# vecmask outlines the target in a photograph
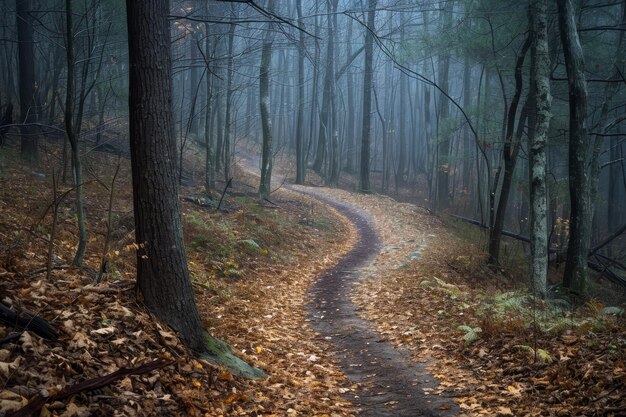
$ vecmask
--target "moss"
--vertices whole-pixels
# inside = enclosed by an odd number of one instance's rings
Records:
[[[215,363],[226,367],[235,374],[251,378],[257,378],[264,379],[268,376],[261,370],[252,366],[233,354],[231,347],[227,343],[212,336],[208,332],[204,332],[203,337],[206,350],[200,356]]]

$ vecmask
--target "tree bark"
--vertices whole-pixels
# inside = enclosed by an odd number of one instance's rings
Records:
[[[66,0],[66,53],[67,71],[66,96],[64,120],[67,139],[70,145],[71,151],[72,173],[73,182],[76,192],[76,200],[77,220],[79,231],[79,241],[73,261],[74,265],[80,266],[82,265],[87,243],[87,233],[84,206],[84,191],[82,173],[82,163],[79,152],[80,122],[80,116],[75,119],[74,112],[76,78],[75,77],[75,60],[73,39],[74,35],[73,26],[73,21],[72,0]],[[80,106],[79,113],[82,112],[82,106]],[[84,87],[80,90],[84,91]]]
[[[261,176],[259,190],[259,194],[261,199],[269,197],[271,190],[272,160],[272,125],[270,117],[269,74],[272,51],[273,36],[271,23],[268,23],[262,47],[261,60],[259,71],[259,84],[260,108],[263,138],[261,168]],[[271,12],[274,8],[274,0],[269,0],[267,10]]]
[[[304,66],[305,44],[305,26],[302,17],[302,0],[296,0],[296,5],[299,29],[300,28],[298,49],[298,105],[297,116],[296,139],[296,184],[304,184],[306,171],[305,170],[304,139],[304,117],[305,95],[305,81]]]
[[[450,145],[449,132],[443,132],[443,136],[438,137],[437,156],[437,209],[442,210],[447,209],[450,205],[449,175],[450,171],[449,151]],[[439,56],[438,63],[438,70],[439,72],[437,81],[441,89],[447,93],[448,92],[450,55],[446,52]],[[439,112],[438,123],[445,122],[449,115],[449,99],[440,93],[439,98]],[[452,24],[452,5],[448,5],[443,12],[444,16],[443,31],[445,33],[449,30]],[[441,131],[438,130],[441,136]]]
[[[227,74],[226,103],[226,107],[224,127],[224,179],[226,183],[230,180],[231,158],[232,160],[231,151],[232,139],[231,141],[232,100],[233,90],[232,86],[233,80],[233,66],[234,40],[236,24],[229,25],[228,40]],[[235,17],[234,5],[231,4],[231,17]]]
[[[134,1],[127,0],[128,43],[129,49],[129,110],[130,140],[136,241],[139,246],[137,253],[137,284],[147,307],[180,334],[190,348],[199,351],[203,350],[202,325],[195,301],[189,275],[183,239],[176,176],[177,151],[171,105],[172,101],[171,34],[168,21],[169,0]]]
[[[368,12],[367,25],[365,37],[365,61],[363,87],[363,106],[362,135],[360,161],[360,174],[359,187],[362,192],[370,192],[370,180],[369,176],[370,170],[370,147],[371,125],[371,108],[373,80],[373,36],[372,32],[375,31],[375,20],[377,0],[368,0]]]
[[[330,0],[326,0],[328,13],[327,18],[327,44],[324,81],[320,114],[318,142],[316,156],[313,165],[313,169],[319,174],[321,174],[328,155],[327,142],[332,135],[332,125],[334,122],[331,117],[332,97],[332,88],[334,76],[334,46],[332,18],[333,5]],[[327,162],[332,164],[332,160]]]
[[[215,190],[215,162],[212,133],[213,130],[211,120],[213,113],[213,86],[214,74],[210,67],[212,55],[211,40],[211,25],[205,22],[205,31],[206,35],[204,49],[204,57],[207,74],[206,81],[206,102],[204,131],[205,143],[205,189],[208,196]],[[209,16],[209,3],[205,2],[205,13]]]
[[[39,153],[38,138],[32,124],[37,121],[37,101],[36,99],[37,89],[35,77],[34,58],[33,19],[30,14],[31,10],[31,0],[16,0],[18,47],[19,77],[20,115],[20,125],[21,139],[20,146],[22,159],[27,162],[38,163],[40,158]]]
[[[571,0],[557,0],[559,27],[568,80],[569,100],[569,150],[568,154],[569,168],[570,214],[570,231],[565,269],[563,280],[564,286],[580,296],[584,296],[588,276],[587,259],[590,243],[592,213],[591,206],[589,173],[587,167],[589,163],[589,153],[587,127],[587,89],[584,71],[584,59],[575,21],[575,16]]]
[[[531,43],[529,37],[524,43],[521,51],[516,60],[515,73],[515,92],[510,106],[508,110],[507,122],[504,147],[502,152],[504,169],[504,174],[498,203],[493,225],[490,230],[489,247],[489,263],[492,265],[499,265],[499,255],[501,239],[501,234],[504,224],[511,183],[514,172],[521,139],[522,128],[525,122],[527,112],[523,111],[519,118],[517,132],[519,136],[514,133],[517,110],[522,91],[523,80],[522,75],[522,68],[526,55]]]
[[[531,31],[531,89],[532,101],[535,107],[531,120],[533,125],[531,129],[529,152],[530,195],[531,277],[530,286],[536,295],[543,298],[546,294],[548,259],[547,191],[546,180],[546,157],[545,150],[551,116],[550,69],[550,62],[547,35],[547,0],[533,0],[530,5],[529,16]]]

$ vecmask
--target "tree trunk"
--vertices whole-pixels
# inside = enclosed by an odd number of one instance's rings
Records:
[[[203,350],[202,324],[195,302],[188,269],[184,245],[176,176],[176,143],[171,105],[172,93],[171,43],[168,19],[169,11],[169,0],[138,1],[127,0],[127,11],[129,58],[129,121],[136,242],[139,246],[137,253],[137,273],[138,287],[148,308],[180,334],[189,347],[197,351]]]
[[[363,107],[362,134],[360,162],[360,176],[359,187],[362,192],[370,192],[370,180],[369,176],[370,170],[370,146],[371,124],[371,108],[373,80],[373,38],[372,31],[375,31],[375,19],[377,0],[368,0],[368,12],[367,25],[365,37],[365,61],[363,87]]]
[[[529,152],[530,192],[531,278],[530,286],[536,295],[543,298],[546,293],[548,258],[547,190],[546,181],[546,147],[551,116],[550,67],[547,26],[547,0],[533,0],[530,5],[529,13],[531,40],[531,93],[534,106],[531,122]]]
[[[324,163],[327,158],[327,140],[332,134],[332,125],[333,121],[331,115],[332,84],[334,76],[334,64],[333,60],[334,54],[334,44],[332,22],[332,5],[330,0],[326,0],[328,13],[327,18],[327,48],[323,91],[322,98],[322,104],[320,112],[320,116],[318,140],[316,155],[313,165],[313,169],[320,175],[323,169]]]
[[[270,108],[269,85],[269,73],[272,51],[272,25],[268,23],[264,41],[263,40],[261,62],[259,70],[259,86],[260,108],[263,138],[262,150],[261,175],[259,190],[259,194],[261,198],[268,198],[271,191],[272,159],[272,126],[269,112]],[[274,7],[274,0],[269,0],[267,8],[268,11],[273,11]]]
[[[205,136],[205,189],[208,196],[215,190],[215,158],[213,152],[212,126],[211,119],[213,112],[213,86],[214,74],[209,67],[212,56],[211,45],[211,24],[205,23],[206,38],[205,39],[205,64],[207,73],[206,82],[206,99],[207,103],[205,111],[204,138]],[[205,2],[205,11],[208,16],[209,12],[209,3]]]
[[[470,127],[466,124],[463,129],[463,163],[462,176],[463,194],[465,195],[469,190],[471,178],[470,177],[471,157],[470,134],[471,134]],[[463,82],[463,109],[469,109],[471,105],[471,66],[470,59],[466,58],[464,63]]]
[[[189,120],[189,126],[188,133],[192,134],[196,139],[199,131],[199,120],[196,109],[197,97],[199,91],[200,83],[199,67],[197,65],[198,55],[197,38],[197,33],[192,33],[189,43],[190,49],[190,67],[189,87],[190,97]]]
[[[36,98],[37,90],[34,66],[34,58],[33,19],[31,15],[31,0],[16,0],[18,47],[19,76],[20,113],[21,151],[21,156],[24,161],[35,163],[39,163],[39,155],[38,138],[36,134],[36,130],[32,124],[37,121],[37,102]]]
[[[298,105],[297,116],[296,139],[296,184],[304,184],[305,178],[305,163],[304,146],[303,142],[304,138],[304,117],[305,95],[305,81],[304,66],[305,44],[305,33],[304,35],[305,26],[302,17],[302,0],[296,0],[296,4],[298,23],[300,29],[299,38],[298,65]]]
[[[489,245],[489,264],[496,266],[499,264],[499,252],[501,240],[501,234],[504,224],[509,195],[510,188],[520,144],[522,130],[519,127],[524,125],[526,117],[526,107],[525,105],[518,122],[518,132],[521,135],[514,134],[517,110],[522,91],[522,67],[528,50],[530,46],[530,37],[524,43],[519,56],[517,57],[515,69],[515,92],[510,106],[508,110],[507,123],[505,137],[505,142],[502,154],[504,167],[504,174],[498,203],[493,225],[490,230]],[[497,185],[498,184],[494,184],[494,189]]]
[[[338,127],[336,91],[336,80],[334,75],[335,71],[334,67],[337,61],[334,36],[335,38],[338,0],[327,0],[328,6],[333,15],[329,15],[328,30],[328,34],[330,41],[328,47],[328,54],[327,65],[330,69],[329,80],[330,109],[327,123],[328,133],[330,136],[329,156],[328,161],[329,166],[327,180],[328,184],[335,187],[339,181],[340,167],[340,154],[338,132]]]
[[[588,169],[589,157],[587,126],[587,89],[584,71],[584,58],[577,31],[574,12],[571,0],[557,0],[559,27],[567,73],[569,93],[569,150],[568,154],[569,166],[570,218],[570,234],[568,244],[567,256],[563,280],[564,285],[577,295],[584,296],[588,273],[587,264],[587,255],[590,244],[592,212],[591,208],[592,204],[590,196],[590,181]]]
[[[346,140],[346,160],[345,171],[351,174],[355,173],[355,139],[356,132],[355,129],[355,115],[356,111],[354,87],[354,74],[352,70],[348,69],[348,73],[346,77],[347,99],[348,106]],[[348,23],[347,36],[348,40],[352,39],[353,23],[353,19],[349,19]],[[352,42],[346,42],[346,56],[350,56],[352,52]]]
[[[438,155],[437,174],[437,209],[442,210],[447,209],[450,205],[449,175],[450,171],[449,151],[450,145],[449,132],[443,132],[443,136],[438,136],[438,147],[437,151]],[[439,56],[438,65],[438,69],[439,73],[437,81],[441,89],[447,93],[449,86],[448,87],[450,57],[449,53],[445,53]],[[439,124],[444,123],[449,116],[449,100],[443,94],[439,94]],[[444,33],[448,31],[452,24],[452,5],[445,7],[443,29]]]
[[[73,27],[73,21],[72,0],[66,0],[66,51],[67,73],[65,112],[64,119],[66,135],[71,151],[72,172],[73,182],[76,193],[76,200],[77,220],[79,231],[79,241],[73,261],[74,265],[80,266],[82,265],[87,243],[87,236],[86,223],[84,209],[84,191],[82,175],[82,165],[79,151],[79,125],[81,122],[79,117],[75,118],[74,114],[75,92],[75,61],[73,39],[74,34]]]
[[[231,158],[231,141],[232,100],[233,90],[232,86],[233,78],[233,66],[234,40],[236,24],[229,25],[228,40],[227,76],[226,101],[226,109],[224,127],[224,179],[226,183],[230,180]],[[231,17],[235,17],[234,5],[231,4]]]

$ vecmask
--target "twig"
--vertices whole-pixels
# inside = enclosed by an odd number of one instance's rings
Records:
[[[107,222],[107,226],[104,245],[100,268],[99,269],[95,280],[96,284],[100,282],[105,271],[108,261],[108,255],[109,251],[112,228],[113,214],[113,205],[115,185],[116,180],[120,169],[121,163],[121,156],[118,155],[118,159],[116,168],[113,177],[111,181],[110,187],[108,187],[109,194],[108,211]]]
[[[7,417],[31,417],[39,415],[41,408],[48,402],[60,401],[80,393],[91,391],[101,388],[127,376],[132,375],[142,375],[165,367],[174,363],[172,362],[159,359],[152,362],[130,369],[122,368],[114,372],[107,375],[86,380],[82,382],[65,388],[50,397],[43,397],[39,394],[25,406],[16,411],[7,415]]]
[[[226,193],[226,192],[231,185],[232,183],[232,178],[230,178],[225,187],[223,191],[217,207],[216,210],[219,211],[224,197]]]
[[[56,172],[53,168],[52,174],[53,202],[53,218],[48,245],[47,257],[46,266],[46,280],[49,281],[50,279],[52,268],[52,262],[54,247],[54,242],[55,238],[58,219],[58,212],[60,201],[61,200],[57,200],[57,189]]]

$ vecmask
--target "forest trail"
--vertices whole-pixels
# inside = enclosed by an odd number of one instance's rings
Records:
[[[309,307],[310,320],[314,328],[324,339],[333,345],[342,370],[351,382],[357,384],[359,388],[346,394],[348,399],[356,406],[360,416],[454,416],[459,410],[453,400],[437,394],[437,380],[426,368],[428,363],[412,361],[409,352],[397,349],[374,328],[374,324],[362,318],[358,313],[359,309],[352,299],[352,293],[358,281],[371,274],[370,266],[382,250],[381,238],[371,217],[353,202],[349,203],[325,193],[326,188],[286,185],[288,189],[310,196],[335,209],[349,221],[356,231],[357,237],[354,247],[333,267],[322,272],[318,277],[311,291],[311,301]],[[244,169],[256,173],[257,158],[249,157],[241,160]],[[281,185],[274,176],[275,186]]]
[[[393,347],[381,334],[374,330],[372,324],[360,317],[350,296],[355,284],[367,273],[366,269],[381,250],[380,239],[370,219],[356,207],[336,201],[318,192],[299,188],[301,192],[314,196],[337,210],[349,219],[358,232],[357,244],[337,265],[321,274],[312,291],[312,303],[310,310],[314,327],[335,346],[342,368],[350,380],[360,384],[361,391],[352,395],[351,401],[359,407],[361,416],[436,416],[453,415],[455,410],[448,398],[426,394],[436,388],[437,382],[433,375],[425,369],[425,365],[411,360],[408,354]]]

